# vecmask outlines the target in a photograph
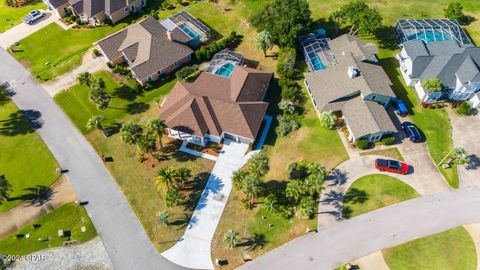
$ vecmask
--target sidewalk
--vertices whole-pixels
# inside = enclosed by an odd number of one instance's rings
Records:
[[[67,203],[72,202],[78,199],[72,187],[68,181],[67,177],[63,175],[51,186],[53,195],[51,200],[40,206],[31,205],[27,202],[19,205],[6,212],[0,213],[0,239],[4,238],[10,234],[31,223],[55,209]]]
[[[246,152],[248,148],[247,144],[238,143],[231,141],[225,140],[224,145],[210,176],[205,188],[188,225],[184,235],[173,247],[162,253],[163,256],[175,263],[185,267],[197,269],[213,269],[214,267],[211,258],[211,242],[227,201],[230,192],[232,187],[231,178],[234,171],[240,168]]]

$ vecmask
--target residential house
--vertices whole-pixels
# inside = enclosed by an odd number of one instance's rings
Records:
[[[98,25],[109,19],[113,24],[128,16],[129,14],[141,11],[146,6],[147,0],[68,0],[69,7],[74,16],[78,16],[82,22],[94,25]],[[47,0],[51,2],[56,0]]]
[[[48,7],[51,10],[58,15],[58,16],[63,17],[67,16],[71,11],[70,10],[69,0],[43,0],[44,2]]]
[[[107,37],[97,42],[96,44],[102,54],[114,65],[123,63],[127,63],[134,77],[140,84],[144,85],[149,81],[157,80],[163,74],[168,74],[191,60],[191,56],[193,51],[187,44],[191,39],[188,35],[181,31],[170,32],[158,21],[151,17],[147,18]]]
[[[350,35],[343,35],[332,40],[321,37],[317,38],[310,36],[306,39],[301,39],[305,51],[308,64],[311,71],[305,74],[305,83],[310,97],[318,114],[325,111],[333,111],[342,117],[349,133],[348,139],[353,142],[364,138],[372,142],[379,141],[383,136],[394,134],[397,130],[387,110],[391,100],[395,96],[391,88],[392,84],[375,56],[377,49],[374,44],[365,44],[357,37]]]
[[[230,75],[223,71],[220,75],[213,70],[212,73],[204,72],[192,83],[180,81],[175,85],[172,91],[166,98],[161,107],[159,117],[164,120],[168,128],[169,136],[203,146],[209,141],[219,143],[223,138],[245,143],[253,143],[263,122],[268,103],[263,101],[273,74],[239,65],[235,65]]]
[[[455,101],[464,101],[469,100],[474,107],[479,107],[478,94],[480,87],[480,48],[475,47],[457,22],[443,19],[436,20],[401,20],[397,22],[397,34],[400,39],[401,52],[396,57],[400,64],[400,69],[406,84],[415,89],[420,100],[427,102],[443,99],[449,99]],[[443,85],[443,92],[430,92],[422,87],[423,81],[434,77],[439,78]],[[434,23],[443,27],[434,28]],[[419,21],[423,25],[416,25]],[[411,27],[412,23],[417,27]],[[427,22],[431,27],[427,27]]]

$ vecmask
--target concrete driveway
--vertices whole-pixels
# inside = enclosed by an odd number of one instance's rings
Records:
[[[458,172],[460,184],[460,187],[476,186],[480,186],[480,145],[478,135],[479,130],[480,132],[480,115],[466,116],[459,116],[450,109],[447,109],[452,125],[453,146],[464,148],[469,156],[470,162],[466,165],[458,166]]]
[[[34,24],[30,25],[23,23],[19,24],[8,30],[0,34],[0,46],[5,49],[6,49],[12,45],[16,42],[28,36],[59,19],[58,15],[51,12],[52,11],[47,11],[46,16],[37,20]]]
[[[233,172],[239,169],[242,165],[248,145],[227,140],[225,140],[222,152],[219,156],[209,178],[205,188],[184,234],[182,237],[173,247],[162,253],[163,256],[175,263],[182,266],[197,269],[214,269],[211,256],[211,242],[221,217],[230,193],[232,186],[231,180]],[[215,197],[219,195],[224,196],[221,198]]]

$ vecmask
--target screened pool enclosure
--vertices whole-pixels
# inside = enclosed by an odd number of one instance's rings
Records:
[[[396,28],[396,33],[401,43],[412,40],[421,40],[426,43],[450,40],[454,40],[458,42],[460,46],[470,46],[472,43],[467,35],[456,20],[442,19],[403,19],[397,21]]]

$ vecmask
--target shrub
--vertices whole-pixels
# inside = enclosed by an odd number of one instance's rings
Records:
[[[97,57],[101,56],[101,54],[97,48],[94,48],[93,50],[93,54]]]
[[[182,80],[186,80],[187,79],[199,70],[199,66],[197,65],[193,65],[191,66],[186,66],[180,69],[175,73],[176,77]]]
[[[283,117],[279,117],[279,124],[276,128],[275,130],[277,134],[281,136],[285,136],[289,133],[296,130],[300,127],[300,124],[296,121],[292,119],[287,119]]]
[[[200,61],[202,61],[210,58],[215,54],[220,51],[229,47],[235,39],[236,37],[236,32],[231,32],[230,35],[217,42],[215,42],[209,45],[210,46],[205,46],[201,47],[195,51],[195,58]]]
[[[363,149],[361,150],[366,149],[370,147],[370,142],[367,140],[361,139],[363,140],[357,140],[356,144],[357,148],[361,149]]]
[[[107,66],[112,69],[113,68],[113,64],[111,62],[107,62]]]
[[[277,67],[277,71],[279,75],[279,77],[284,78],[293,79],[295,75],[295,68],[296,50],[293,48],[282,48],[279,53]]]
[[[468,102],[462,102],[455,110],[456,113],[460,115],[470,115],[472,113],[473,109],[470,103]]]
[[[444,16],[449,19],[456,20],[460,22],[462,22],[465,16],[463,12],[463,7],[461,3],[459,2],[451,2],[451,4],[450,2],[445,10],[444,8]]]
[[[282,89],[281,94],[282,99],[284,99],[289,100],[293,102],[297,102],[301,99],[301,95],[302,95],[300,86],[294,82],[292,83],[294,84],[290,84],[290,81],[284,81],[286,82],[281,82],[285,85],[280,89]]]
[[[335,128],[336,122],[336,118],[334,114],[330,111],[325,111],[321,113],[319,118],[320,120],[321,125],[326,128],[331,129]]]
[[[427,90],[431,92],[437,92],[442,91],[443,87],[441,80],[437,77],[431,77],[433,78],[425,79],[422,83],[422,87]]]
[[[302,198],[297,208],[296,209],[296,215],[301,219],[305,219],[303,220],[309,219],[315,214],[317,209],[317,205],[316,200],[310,197],[306,197]]]
[[[395,142],[396,138],[393,136],[389,136],[382,138],[381,143],[383,145],[391,145]]]

